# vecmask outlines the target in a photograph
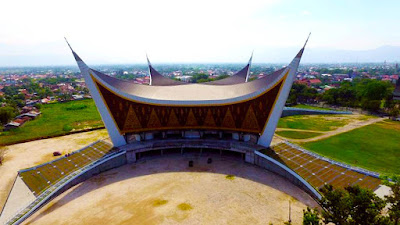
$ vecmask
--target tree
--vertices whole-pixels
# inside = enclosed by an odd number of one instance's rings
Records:
[[[380,224],[380,214],[382,210],[385,206],[384,200],[378,197],[372,190],[368,189],[364,189],[357,186],[351,186],[344,188],[349,194],[349,202],[351,207],[350,209],[350,213],[352,224],[365,224],[368,220],[368,223],[373,224]]]
[[[330,89],[328,90],[323,94],[322,99],[328,103],[329,104],[345,106],[349,106],[354,107],[352,106],[357,106],[357,93],[355,88],[353,84],[349,82],[343,82],[339,88]]]
[[[201,78],[203,79],[197,79],[196,83],[197,82],[198,83],[202,83],[210,81],[211,80],[207,79]]]
[[[10,106],[0,107],[0,123],[4,125],[5,124],[7,124],[10,120],[16,116],[17,112],[18,111],[14,108]]]
[[[71,94],[67,93],[59,95],[59,98],[63,101],[71,100],[72,96]]]
[[[394,89],[393,85],[391,83],[384,81],[375,80],[369,79],[364,79],[357,83],[356,87],[358,96],[363,99],[370,100],[381,100],[386,99],[391,97]]]
[[[361,102],[361,107],[362,109],[370,111],[375,112],[379,111],[381,105],[381,101],[379,100],[373,100],[363,99]]]
[[[386,110],[391,118],[395,118],[399,116],[400,114],[400,100],[393,100],[393,98],[385,101],[385,106]]]
[[[348,199],[344,190],[338,189],[334,190],[332,185],[326,185],[320,190],[322,194],[323,192],[323,196],[321,200],[321,204],[324,209],[322,213],[324,223],[332,222],[339,225],[343,225],[348,224],[348,220],[350,215],[350,205]]]
[[[18,93],[18,88],[14,86],[5,86],[2,90],[5,94],[6,96],[10,96],[17,95]]]
[[[369,79],[355,79],[354,82],[342,82],[340,88],[331,89],[327,91],[323,94],[322,99],[329,104],[344,106],[357,107],[361,107],[366,110],[373,111],[378,111],[381,109],[382,101],[385,101],[386,108],[391,103],[393,89],[393,85],[389,82]]]
[[[388,215],[389,213],[389,218],[390,222],[394,225],[399,225],[400,223],[400,176],[392,176],[391,178],[392,182],[388,180],[388,177],[384,177],[384,181],[383,183],[391,188],[391,195],[385,197],[386,202],[389,204]]]
[[[208,75],[203,73],[199,73],[201,74],[194,74],[191,79],[191,83],[198,83],[198,80],[204,81],[204,80],[208,79]]]
[[[220,75],[216,78],[214,79],[216,80],[220,80],[226,78],[230,77],[228,76],[230,75]]]
[[[400,113],[400,109],[399,108],[395,108],[395,107],[389,110],[389,115],[393,118],[397,118],[398,115],[399,117]]]
[[[323,195],[321,202],[321,206],[325,209],[322,213],[324,223],[328,223],[331,222],[338,225],[351,225],[374,224],[386,224],[386,218],[380,214],[385,205],[385,201],[377,196],[374,192],[368,189],[364,189],[357,186],[350,186],[345,188],[344,190],[340,189],[335,189],[330,185],[326,185],[320,190]]]
[[[89,89],[85,87],[86,88],[83,88],[84,95],[85,94],[89,94]]]
[[[311,209],[308,207],[307,206],[307,210],[303,210],[303,225],[318,225],[322,224],[320,222],[321,220],[319,212],[315,209]]]
[[[307,103],[314,102],[315,100],[318,96],[317,89],[308,87],[306,86],[307,85],[294,83],[290,92],[287,102],[295,105],[299,103]]]

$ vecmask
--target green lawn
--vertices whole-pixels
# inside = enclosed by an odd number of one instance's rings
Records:
[[[278,123],[278,128],[283,128],[300,129],[304,130],[327,131],[334,130],[340,127],[346,125],[349,121],[349,119],[333,119],[336,118],[342,117],[342,115],[338,116],[339,115],[311,115],[313,116],[305,115],[307,116],[301,115],[297,115],[295,116],[291,116],[285,117],[280,119]]]
[[[356,166],[361,167],[384,174],[388,174],[392,173],[396,174],[400,174],[400,122],[386,121],[370,125],[315,142],[304,143],[302,146],[312,151],[330,158]]]
[[[321,133],[314,132],[300,131],[278,131],[275,133],[281,136],[286,138],[297,139],[305,139],[315,137],[319,135],[321,135]]]
[[[58,103],[43,105],[41,109],[42,114],[37,118],[24,124],[22,127],[5,132],[0,132],[0,145],[5,145],[21,141],[35,138],[65,134],[73,130],[77,130],[87,128],[94,128],[103,126],[102,120],[92,99],[85,99],[87,100],[74,101],[63,103]]]

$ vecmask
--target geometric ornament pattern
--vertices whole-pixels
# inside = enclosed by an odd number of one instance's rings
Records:
[[[171,130],[203,129],[212,130],[224,130],[245,132],[258,134],[262,132],[267,121],[282,84],[284,84],[282,79],[276,86],[255,98],[246,101],[224,105],[196,106],[176,106],[152,105],[128,100],[117,95],[105,88],[99,83],[95,81],[102,96],[121,134],[128,133],[136,133],[146,131]]]

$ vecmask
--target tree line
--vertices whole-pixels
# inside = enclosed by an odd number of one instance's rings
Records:
[[[392,114],[398,114],[398,106],[400,102],[393,100],[394,85],[390,82],[371,79],[355,79],[353,82],[343,81],[338,88],[332,88],[320,94],[315,88],[309,87],[303,84],[294,83],[290,92],[287,102],[288,103],[293,105],[301,103],[316,103],[321,101],[331,105],[338,106],[360,108],[373,112],[383,111]]]
[[[218,77],[214,78],[209,78],[209,75],[204,73],[197,73],[192,75],[191,76],[190,83],[200,83],[209,82],[211,81],[223,79],[229,77],[229,75],[219,75]],[[180,80],[176,78],[175,78],[175,80]]]
[[[383,183],[391,188],[391,194],[382,198],[378,197],[372,190],[360,188],[359,186],[349,186],[343,189],[335,189],[330,185],[326,185],[319,190],[323,195],[320,204],[322,209],[321,212],[317,209],[308,209],[303,211],[303,225],[319,225],[331,223],[338,225],[400,225],[400,177],[394,176],[390,182],[386,177]]]

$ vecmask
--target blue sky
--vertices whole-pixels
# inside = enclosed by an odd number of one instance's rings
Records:
[[[2,1],[2,12],[0,16],[0,66],[14,65],[57,64],[70,64],[74,63],[62,37],[67,37],[74,48],[83,58],[92,63],[144,63],[146,51],[154,62],[244,62],[254,48],[256,62],[264,62],[263,53],[267,50],[276,55],[282,49],[301,47],[308,33],[313,32],[309,44],[309,49],[334,49],[357,50],[373,49],[385,45],[400,46],[400,18],[397,14],[400,7],[400,1],[344,0],[245,0],[212,0],[194,1],[172,0],[165,1],[159,0],[134,1],[114,0],[83,1],[79,0],[62,1],[40,0]]]

